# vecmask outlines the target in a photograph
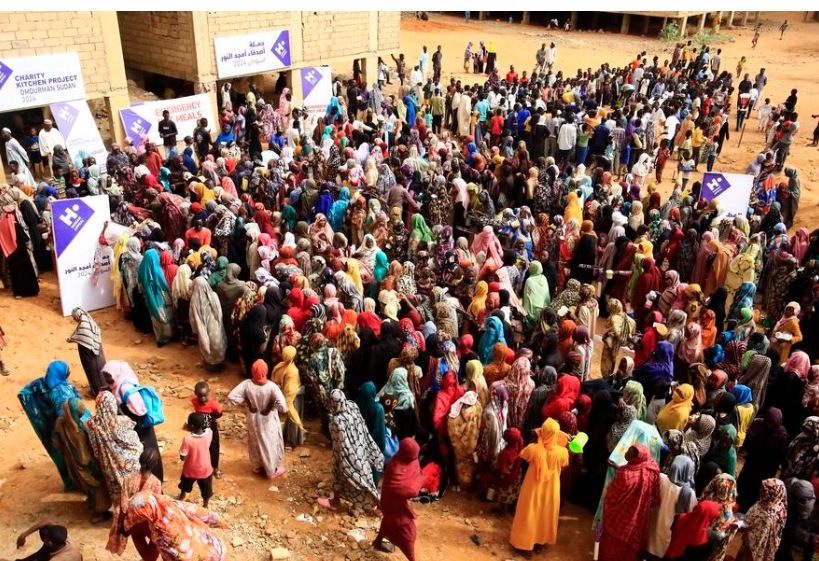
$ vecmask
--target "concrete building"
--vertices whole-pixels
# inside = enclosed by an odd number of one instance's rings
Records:
[[[208,92],[215,110],[219,77],[216,40],[280,30],[289,34],[288,63],[273,72],[260,72],[250,66],[247,72],[232,73],[231,82],[254,76],[258,83],[274,80],[279,71],[286,72],[295,106],[302,102],[301,80],[296,78],[299,68],[330,66],[334,74],[351,75],[353,60],[358,59],[367,84],[376,79],[378,57],[396,53],[399,47],[400,11],[362,12],[231,12],[153,11],[131,12],[101,11],[45,12],[0,12],[0,94],[3,94],[4,70],[1,63],[23,70],[13,61],[20,57],[44,57],[66,53],[78,53],[85,87],[85,100],[104,100],[112,140],[122,142],[125,135],[118,112],[131,104],[126,77],[136,77],[138,82],[169,83],[177,97]],[[0,95],[0,124],[14,128],[18,138],[23,128],[51,116],[47,102],[40,105],[5,103]],[[215,113],[210,120],[216,122]]]

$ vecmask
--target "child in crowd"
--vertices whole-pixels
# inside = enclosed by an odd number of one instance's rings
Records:
[[[220,440],[217,421],[223,414],[221,403],[209,397],[209,385],[204,381],[199,381],[195,386],[195,394],[192,400],[192,404],[195,411],[204,415],[206,423],[206,428],[212,432],[212,440],[209,450],[211,458],[211,464],[214,470],[214,476],[218,479],[222,478],[222,473],[219,468],[220,448]]]
[[[198,484],[203,500],[203,506],[207,509],[209,500],[213,494],[212,486],[213,472],[209,450],[213,433],[207,428],[204,414],[196,412],[189,415],[187,425],[192,434],[184,438],[180,450],[180,457],[184,463],[179,487],[180,491],[179,500],[185,500],[188,494],[192,491],[194,482]]]
[[[676,179],[677,173],[681,173],[682,188],[685,189],[690,177],[691,171],[694,169],[695,163],[691,156],[690,150],[683,150],[681,153],[681,158],[678,164],[676,172],[672,180]],[[690,139],[690,130],[687,135]]]
[[[127,475],[123,481],[121,500],[116,516],[120,517],[115,522],[117,528],[122,529],[121,520],[132,496],[141,492],[148,492],[156,494],[162,494],[162,484],[152,472],[161,459],[159,451],[155,448],[146,448],[141,454],[139,459],[140,467],[139,472]],[[151,540],[150,529],[146,522],[130,527],[128,532],[141,559],[157,559],[160,553]]]
[[[655,165],[655,173],[657,184],[662,183],[662,177],[665,165],[671,155],[671,152],[668,146],[669,142],[668,139],[663,139],[660,144],[656,152]]]

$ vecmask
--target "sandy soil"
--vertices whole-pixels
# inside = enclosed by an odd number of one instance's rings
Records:
[[[54,274],[46,274],[38,298],[15,302],[7,292],[0,293],[0,319],[10,344],[2,356],[12,371],[9,378],[0,378],[0,507],[0,559],[22,555],[14,549],[15,535],[44,516],[68,525],[73,539],[81,544],[87,561],[113,558],[104,549],[108,527],[92,526],[82,495],[62,493],[57,473],[34,434],[15,396],[23,385],[43,373],[49,361],[60,358],[70,363],[75,384],[87,391],[75,346],[64,342],[73,329],[73,320],[59,317],[59,293]],[[324,515],[314,509],[315,498],[325,493],[330,479],[330,457],[325,438],[313,433],[307,446],[287,454],[287,475],[272,484],[249,474],[242,412],[228,411],[224,422],[222,468],[226,476],[215,483],[214,509],[223,514],[232,529],[221,533],[233,549],[231,559],[266,560],[272,547],[286,547],[295,559],[375,559],[384,557],[370,551],[367,540],[356,546],[346,537],[350,528],[364,529],[368,541],[374,537],[377,520],[359,515]],[[452,75],[471,81],[471,76],[460,74],[462,53],[467,41],[495,40],[502,69],[513,63],[520,70],[532,68],[535,51],[542,42],[556,41],[558,48],[557,68],[568,72],[609,62],[616,66],[628,62],[638,51],[670,56],[670,46],[648,38],[587,32],[577,33],[548,32],[542,28],[494,22],[464,24],[459,18],[434,15],[429,23],[405,19],[401,34],[402,51],[413,61],[424,43],[432,50],[441,43],[444,54],[444,78]],[[803,199],[796,226],[815,224],[818,211],[815,187],[817,150],[807,147],[814,125],[809,117],[819,103],[819,91],[809,88],[809,73],[817,68],[816,55],[819,51],[819,24],[802,22],[802,13],[770,14],[757,51],[750,51],[751,30],[734,30],[735,42],[722,45],[725,68],[733,68],[741,55],[748,57],[747,71],[754,73],[762,66],[768,68],[769,84],[764,93],[776,102],[783,100],[791,88],[799,88],[802,129],[788,163],[800,168],[803,179]],[[189,411],[194,382],[207,378],[220,401],[240,379],[235,368],[220,375],[206,374],[201,367],[197,350],[174,345],[158,350],[150,339],[143,339],[111,309],[93,313],[103,330],[106,357],[129,360],[145,384],[155,385],[165,397],[167,422],[159,428],[167,479],[166,493],[175,494],[181,467],[176,454],[184,433],[181,426]],[[418,559],[521,559],[506,543],[512,516],[497,517],[489,504],[471,496],[450,492],[437,505],[418,505]],[[544,550],[554,559],[591,559],[590,513],[566,504],[561,511],[559,544]],[[715,169],[742,172],[763,141],[750,126],[739,148],[734,133]],[[779,42],[775,29],[786,16],[792,24],[784,40]],[[315,517],[316,526],[295,520],[301,513]],[[130,547],[122,559],[139,559]],[[32,537],[25,552],[33,551],[37,537]],[[474,534],[481,539],[478,547],[469,538]],[[533,557],[546,558],[542,550]]]

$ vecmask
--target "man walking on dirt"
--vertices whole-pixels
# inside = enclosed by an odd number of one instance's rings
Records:
[[[536,63],[532,73],[533,77],[541,73],[545,73],[546,63],[546,45],[544,42],[536,53]]]
[[[442,53],[441,46],[438,44],[437,49],[432,55],[433,73],[433,83],[438,85],[440,81],[442,65]]]

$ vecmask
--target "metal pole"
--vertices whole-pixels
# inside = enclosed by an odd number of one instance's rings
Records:
[[[748,117],[746,116],[743,121],[743,124],[738,144],[738,147],[741,146],[742,139],[744,135],[745,128],[747,124],[747,119]],[[730,128],[730,123],[729,126]]]

